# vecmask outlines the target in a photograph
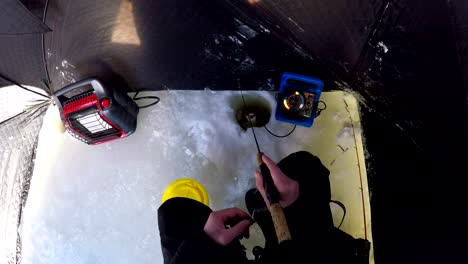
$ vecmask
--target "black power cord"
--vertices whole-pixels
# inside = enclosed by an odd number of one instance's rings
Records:
[[[294,126],[290,132],[284,135],[278,135],[272,132],[268,129],[266,125],[264,127],[267,132],[271,135],[278,138],[283,138],[287,137],[292,134],[295,130],[296,129],[296,125],[294,125]]]
[[[278,135],[274,133],[265,125],[264,127],[267,132],[271,135],[278,138],[283,138],[287,137],[292,134],[295,130],[296,129],[296,125],[294,125],[294,126],[290,132],[284,135]],[[316,112],[315,117],[318,117],[321,113],[321,112],[327,108],[327,104],[323,101],[318,101],[316,109]],[[323,105],[323,106],[319,108],[320,103],[324,104]],[[278,94],[276,94],[275,98],[278,99]]]
[[[153,90],[147,89],[143,89],[138,91],[137,91],[133,97],[131,98],[135,101],[142,100],[154,100],[154,102],[142,106],[138,105],[139,109],[147,108],[152,106],[155,105],[160,102],[160,98],[156,96],[142,96],[138,97],[138,95],[140,92],[151,91],[155,91]]]
[[[343,212],[343,216],[341,221],[338,227],[337,226],[338,230],[342,225],[344,221],[346,214],[346,208],[344,204],[338,201],[334,200],[330,200],[330,202],[335,204],[342,208]]]
[[[316,113],[315,117],[318,117],[321,113],[321,112],[327,108],[327,104],[323,101],[318,101],[317,106]],[[323,107],[322,108],[318,108],[318,107],[321,102],[323,105]]]
[[[45,98],[50,99],[50,96],[42,94],[33,90],[27,88],[15,81],[2,74],[0,74],[0,78],[1,78],[14,85],[20,87],[20,88]]]

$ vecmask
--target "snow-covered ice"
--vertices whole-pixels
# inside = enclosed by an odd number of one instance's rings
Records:
[[[161,91],[156,93],[161,99],[160,103],[151,108],[141,110],[136,132],[127,138],[96,146],[89,146],[76,140],[69,135],[60,133],[57,127],[57,109],[50,107],[40,137],[36,166],[20,232],[22,236],[23,263],[163,263],[157,224],[157,212],[164,189],[173,181],[179,178],[194,178],[204,185],[209,194],[210,205],[214,210],[235,206],[244,208],[244,193],[255,185],[254,179],[256,147],[251,132],[245,133],[236,123],[234,110],[231,106],[232,99],[239,96],[239,92],[187,91]],[[335,145],[337,140],[345,147],[354,147],[353,129],[350,125],[350,118],[344,107],[335,107],[327,101],[329,106],[316,121],[312,129],[300,127],[288,138],[280,139],[271,136],[263,129],[256,129],[261,149],[276,161],[295,151],[308,150],[322,158],[323,163],[328,167],[336,167],[342,170],[350,169],[339,165],[345,153]],[[259,229],[255,226],[251,232],[251,239],[242,242],[249,248],[263,244]],[[269,128],[280,134],[288,132],[292,125],[275,121],[273,115]],[[275,101],[273,92],[245,92],[264,97],[274,110]],[[339,128],[332,131],[321,119],[327,118]],[[352,212],[347,217],[354,217]]]

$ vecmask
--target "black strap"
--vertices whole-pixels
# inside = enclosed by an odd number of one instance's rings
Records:
[[[338,227],[336,228],[340,228],[344,221],[346,214],[346,208],[344,204],[338,201],[334,200],[330,200],[330,202],[336,204],[343,209],[343,213],[344,213],[341,221]]]
[[[135,101],[147,99],[154,100],[154,102],[142,106],[138,105],[139,109],[146,108],[158,104],[160,100],[160,98],[156,96],[142,96],[138,97],[138,95],[140,92],[149,91],[154,91],[152,90],[147,89],[143,89],[136,92],[132,99]]]

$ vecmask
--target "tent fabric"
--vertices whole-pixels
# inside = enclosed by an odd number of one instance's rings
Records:
[[[5,86],[13,84],[9,80],[13,81],[20,84],[26,84],[41,87],[46,75],[44,70],[42,42],[42,34],[50,31],[49,27],[42,23],[42,18],[44,11],[45,1],[37,0],[26,0],[22,2],[18,0],[2,0],[0,3],[0,56],[3,60],[0,64],[0,86]]]
[[[177,0],[173,1],[117,1],[107,0],[98,2],[89,0],[79,1],[64,0],[51,2],[46,22],[54,31],[46,35],[46,44],[52,55],[47,59],[54,91],[74,81],[90,76],[100,76],[107,75],[111,72],[123,76],[133,90],[143,88],[156,90],[165,89],[237,89],[237,78],[241,78],[244,89],[272,88],[272,76],[279,73],[285,63],[303,65],[303,58],[294,50],[261,28],[254,28],[235,18],[232,12],[220,1]]]
[[[38,87],[43,87],[43,81],[46,77],[44,69],[41,44],[42,42],[40,34],[28,34],[19,36],[7,35],[0,35],[0,56],[2,59],[2,63],[0,63],[0,86],[7,86],[12,84],[12,83],[1,77],[4,76],[20,84],[26,84]]]
[[[21,242],[18,233],[21,217],[21,211],[26,202],[27,195],[34,165],[35,150],[37,146],[38,137],[45,111],[43,111],[31,119],[28,113],[22,113],[0,124],[0,228],[0,239],[2,242],[0,250],[0,262],[3,263],[13,264],[20,263],[21,257]]]
[[[19,0],[26,8],[28,10],[42,22],[45,14],[46,6],[51,2],[48,0]],[[44,24],[49,30],[47,31],[51,31],[51,29],[45,24]]]
[[[76,80],[93,75],[102,76],[112,72],[123,76],[131,85],[131,89],[147,88],[155,90],[164,89],[237,89],[237,78],[241,79],[243,89],[276,89],[272,85],[283,71],[298,71],[305,74],[319,76],[326,81],[329,90],[340,88],[334,82],[341,77],[330,70],[336,67],[340,69],[347,65],[346,70],[358,61],[381,6],[375,1],[360,1],[356,3],[342,3],[338,1],[264,1],[252,6],[245,1],[109,1],[67,1],[51,1],[45,23],[54,30],[46,35],[46,46],[51,51],[47,60],[54,91]]]
[[[18,35],[29,34],[44,33],[50,31],[49,27],[48,27],[37,17],[18,0],[2,0],[0,3],[0,11],[2,15],[0,17],[0,35]],[[38,3],[38,1],[27,1],[31,9],[36,11],[40,10],[41,3]]]

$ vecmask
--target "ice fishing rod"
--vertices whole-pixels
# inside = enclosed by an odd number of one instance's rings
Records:
[[[257,153],[256,157],[260,172],[263,178],[263,186],[268,200],[270,204],[269,210],[272,217],[272,219],[277,238],[279,243],[284,241],[291,240],[291,236],[283,209],[280,204],[280,196],[279,192],[274,184],[271,174],[269,169],[262,159],[263,154],[260,149],[257,138],[255,133],[253,124],[249,115],[247,114],[247,118],[249,122],[255,141],[257,149]],[[240,91],[245,110],[247,106],[241,89],[239,79],[238,81],[238,87]]]

